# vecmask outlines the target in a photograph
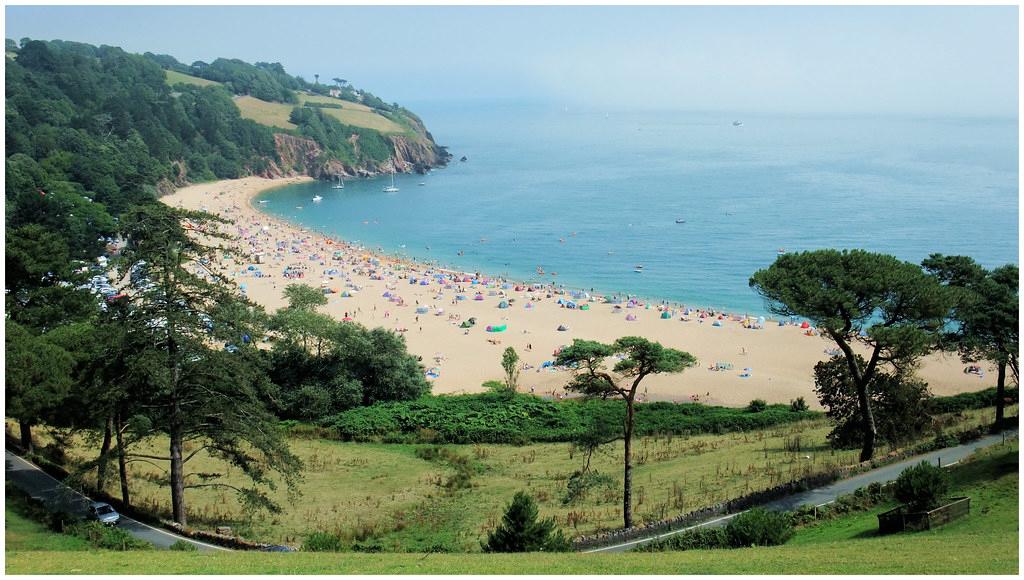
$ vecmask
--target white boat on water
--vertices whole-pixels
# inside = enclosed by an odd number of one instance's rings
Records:
[[[390,193],[399,191],[399,188],[395,186],[394,177],[394,172],[392,172],[391,177],[391,185],[383,188],[383,192],[388,192]]]
[[[736,120],[732,122],[732,124],[734,127],[738,127],[743,126],[743,122],[738,120]]]
[[[644,266],[642,265],[636,265],[634,268],[634,272],[637,273],[643,273]]]
[[[313,203],[314,202],[319,202],[323,199],[322,196],[318,195],[317,195],[312,198]]]
[[[680,219],[676,219],[675,222],[677,224],[685,224],[686,222],[686,220],[681,218]]]
[[[263,204],[267,204],[268,202],[268,200],[259,200],[258,203],[262,205]]]

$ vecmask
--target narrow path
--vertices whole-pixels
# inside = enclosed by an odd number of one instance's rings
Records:
[[[60,482],[30,462],[14,454],[10,450],[5,450],[5,470],[6,482],[14,485],[34,498],[42,500],[50,511],[64,511],[84,518],[92,500]],[[231,551],[226,548],[180,536],[135,520],[122,514],[118,526],[136,537],[149,542],[159,549],[168,549],[174,542],[183,541],[195,545],[199,551]]]
[[[916,456],[841,480],[819,488],[787,496],[764,504],[765,508],[778,511],[791,511],[802,505],[822,506],[834,502],[837,497],[849,494],[860,488],[873,483],[885,483],[895,480],[904,469],[924,461],[943,466],[953,465],[967,457],[979,449],[1008,441],[1019,436],[1015,429],[1000,434],[988,436],[968,443]],[[726,525],[728,521],[744,512],[738,512],[676,530],[613,545],[585,550],[584,553],[614,552],[624,552],[659,539],[700,527],[718,527]]]

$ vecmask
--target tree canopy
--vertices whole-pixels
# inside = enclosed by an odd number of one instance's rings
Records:
[[[861,461],[869,460],[874,452],[876,429],[868,394],[868,386],[880,365],[888,365],[900,374],[908,374],[918,358],[935,347],[943,320],[949,311],[950,301],[940,284],[917,265],[901,261],[892,256],[859,250],[840,250],[828,249],[781,255],[769,268],[753,273],[749,283],[765,300],[769,311],[784,317],[801,317],[811,320],[824,336],[834,341],[842,352],[859,399],[864,433]],[[858,343],[871,354],[864,363],[852,349]]]

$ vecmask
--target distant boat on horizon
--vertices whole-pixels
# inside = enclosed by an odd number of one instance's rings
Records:
[[[681,218],[677,219],[675,221],[676,224],[685,224],[686,222],[686,220]]]
[[[394,171],[391,174],[391,185],[383,188],[383,191],[391,193],[399,191],[399,187],[395,186],[394,177]]]
[[[734,120],[732,123],[732,124],[734,127],[738,127],[743,126],[743,122],[738,120]]]

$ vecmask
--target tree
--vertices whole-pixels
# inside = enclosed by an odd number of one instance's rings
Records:
[[[902,376],[878,371],[868,386],[869,397],[876,423],[878,441],[895,445],[910,441],[927,429],[931,422],[931,416],[925,411],[930,395],[927,384],[911,376]],[[863,423],[860,419],[859,400],[844,357],[840,355],[818,363],[814,367],[815,389],[821,403],[827,410],[826,414],[835,424],[828,436],[830,443],[837,448],[859,447],[863,441]],[[863,366],[866,362],[858,355],[858,365]]]
[[[540,551],[557,552],[569,551],[570,544],[561,531],[556,529],[555,521],[551,518],[538,521],[538,509],[532,497],[519,490],[508,505],[498,528],[488,534],[487,541],[480,543],[484,552],[536,552]]]
[[[504,381],[505,387],[509,392],[514,393],[518,391],[518,382],[520,371],[518,367],[519,357],[514,348],[510,346],[503,352],[501,364],[505,374]]]
[[[829,249],[781,255],[770,268],[757,271],[750,279],[750,285],[764,298],[770,311],[781,316],[806,318],[812,321],[823,335],[837,344],[845,360],[854,389],[857,394],[864,436],[859,460],[866,461],[873,457],[877,430],[870,400],[869,387],[881,364],[891,366],[897,374],[909,374],[916,360],[934,347],[942,322],[950,307],[946,293],[934,278],[925,274],[920,267],[887,255],[858,250],[835,250]],[[854,352],[857,343],[866,348],[870,354],[866,362]]]
[[[589,397],[624,399],[626,406],[623,432],[624,446],[624,489],[623,508],[624,528],[632,527],[632,468],[631,443],[634,426],[634,405],[638,388],[643,379],[650,375],[665,373],[677,373],[695,365],[697,360],[689,353],[665,347],[658,343],[639,337],[623,337],[611,344],[575,339],[572,344],[561,351],[556,359],[556,365],[573,368],[573,379],[566,388]],[[621,357],[609,373],[605,368],[605,360],[616,355]]]
[[[1008,367],[1019,386],[1019,270],[1016,265],[1008,264],[990,271],[983,268],[970,257],[933,254],[923,262],[923,267],[951,290],[955,300],[951,318],[954,324],[948,328],[943,336],[943,347],[957,351],[964,362],[993,361],[997,367],[996,427],[1001,426],[1004,418],[1006,373]]]
[[[60,408],[70,389],[73,360],[70,354],[44,337],[35,335],[27,328],[8,319],[5,323],[5,396],[6,414],[19,422],[22,448],[31,453],[34,448],[31,430],[32,426],[47,419]]]
[[[168,435],[168,455],[134,454],[140,458],[168,462],[173,518],[179,525],[187,524],[185,489],[221,486],[235,491],[246,509],[279,510],[262,489],[276,487],[270,473],[279,473],[292,491],[302,464],[290,451],[265,403],[271,391],[263,361],[251,337],[263,335],[263,312],[235,293],[224,278],[211,282],[192,273],[189,268],[215,251],[187,234],[180,221],[188,220],[194,228],[213,233],[218,218],[198,212],[188,212],[157,204],[133,208],[123,219],[125,244],[120,272],[144,272],[134,277],[130,289],[128,380],[146,381],[148,387],[147,412],[136,419],[149,425],[138,427],[137,432]],[[253,482],[247,489],[221,481],[222,473],[187,473],[184,468],[202,451],[237,468]],[[235,349],[216,349],[217,343],[236,345]],[[185,456],[185,444],[195,447]]]

